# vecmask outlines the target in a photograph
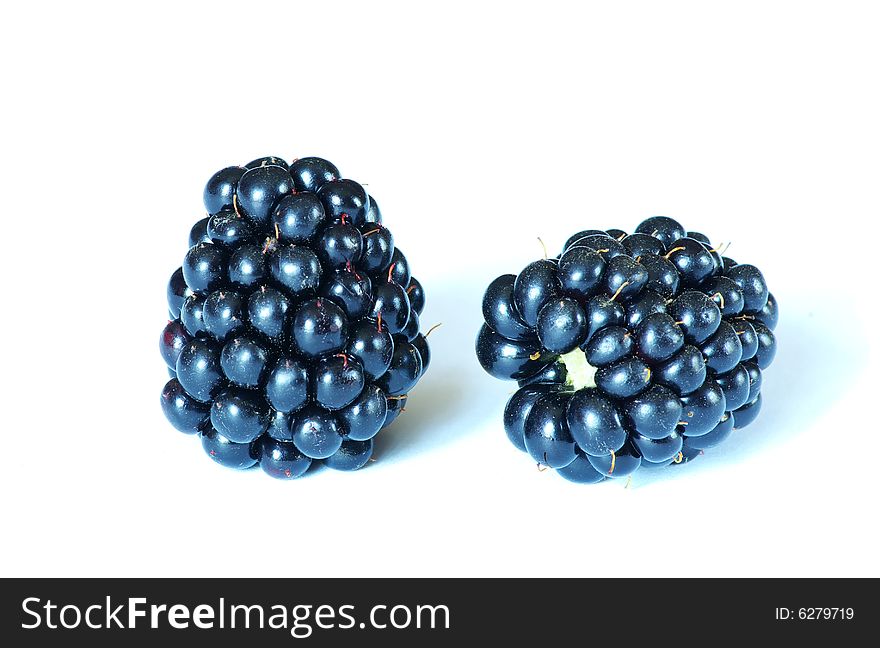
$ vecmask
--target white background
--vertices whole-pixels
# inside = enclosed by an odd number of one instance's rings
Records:
[[[877,526],[878,468],[877,222],[880,215],[880,21],[875,4],[841,2],[487,3],[357,3],[285,2],[17,3],[4,9],[2,119],[3,266],[0,575],[189,576],[533,575],[537,576],[880,575]],[[434,363],[399,421],[380,437],[376,463],[356,474],[324,472],[290,483],[219,468],[204,456],[197,439],[176,433],[161,415],[158,396],[167,376],[158,352],[167,278],[183,258],[189,226],[202,215],[201,187],[215,169],[264,155],[328,157],[348,176],[366,183],[429,294],[423,324],[445,323],[432,337]],[[482,290],[491,279],[540,257],[539,235],[554,249],[579,228],[632,227],[653,214],[665,214],[731,245],[729,256],[761,266],[780,304],[779,355],[764,380],[765,409],[756,423],[698,461],[657,478],[638,474],[628,489],[620,480],[593,487],[570,484],[511,448],[501,428],[502,405],[513,387],[484,375],[473,354]]]

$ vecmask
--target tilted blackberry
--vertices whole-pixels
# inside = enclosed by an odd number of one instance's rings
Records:
[[[372,457],[374,436],[401,413],[409,392],[428,368],[429,350],[417,318],[426,304],[423,287],[410,273],[410,265],[383,223],[378,205],[359,183],[341,177],[336,166],[318,157],[302,158],[289,163],[272,156],[220,170],[208,180],[203,197],[207,214],[189,232],[190,249],[168,284],[169,321],[160,338],[160,349],[171,377],[161,393],[161,404],[167,419],[181,432],[199,435],[205,451],[218,463],[235,468],[261,467],[269,476],[284,479],[299,477],[316,461],[340,470],[358,470]]]
[[[754,265],[740,264],[720,254],[703,234],[687,231],[670,217],[653,217],[642,222],[630,236],[621,230],[584,230],[568,239],[560,257],[529,263],[518,275],[504,274],[490,283],[482,303],[485,322],[476,339],[476,354],[483,368],[495,378],[518,380],[519,387],[504,409],[503,425],[509,440],[541,465],[555,469],[567,480],[588,484],[628,476],[637,470],[688,462],[755,420],[761,406],[762,373],[775,357],[778,306],[761,273]]]

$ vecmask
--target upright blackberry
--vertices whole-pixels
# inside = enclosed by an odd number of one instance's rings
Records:
[[[160,350],[172,376],[162,391],[161,402],[166,417],[181,432],[199,435],[205,451],[217,462],[237,469],[258,465],[271,476],[284,479],[299,477],[317,460],[339,470],[358,470],[372,457],[374,436],[397,417],[410,391],[427,369],[429,351],[417,319],[425,304],[422,286],[410,273],[410,265],[383,223],[378,205],[359,183],[341,177],[337,167],[322,158],[301,158],[288,164],[278,157],[264,157],[243,166],[228,167],[211,176],[203,192],[207,215],[190,229],[189,250],[167,286],[170,321],[160,337]]]
[[[517,275],[501,275],[490,284],[482,301],[485,322],[476,339],[476,354],[485,371],[498,378],[518,380],[519,389],[509,400],[504,412],[504,429],[514,445],[572,482],[591,483],[630,475],[640,467],[651,468],[687,462],[752,422],[761,408],[762,371],[772,363],[776,350],[777,303],[758,268],[723,257],[704,234],[686,231],[671,218],[655,217],[643,221],[630,236],[620,230],[585,230],[569,238],[560,257],[532,262]]]

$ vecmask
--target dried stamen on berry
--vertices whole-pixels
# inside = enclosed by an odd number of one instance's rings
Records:
[[[359,281],[363,280],[360,274],[354,270],[351,260],[347,260],[345,266],[346,271],[354,275],[354,277]]]
[[[437,323],[428,329],[428,331],[422,336],[426,338],[431,334],[431,333],[437,329],[442,326],[442,323]]]
[[[609,302],[614,302],[615,300],[621,293],[630,283],[629,281],[625,281],[616,291],[613,296],[609,299]]]
[[[546,260],[548,259],[548,251],[546,245],[542,239],[541,237],[537,237],[537,239],[541,245],[543,250],[543,259]]]

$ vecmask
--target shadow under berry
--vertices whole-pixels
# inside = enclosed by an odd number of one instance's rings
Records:
[[[500,405],[483,406],[481,394],[486,386],[485,378],[473,354],[473,344],[481,319],[482,287],[471,278],[446,276],[423,281],[427,297],[426,308],[421,319],[426,330],[436,323],[443,324],[427,338],[432,352],[429,370],[409,396],[405,410],[394,423],[376,437],[376,458],[411,458],[438,446],[457,441],[480,427],[475,418],[500,417]]]
[[[460,409],[464,395],[464,386],[453,376],[447,374],[435,375],[430,380],[424,379],[426,384],[420,385],[409,398],[404,411],[393,424],[379,434],[376,439],[376,457],[380,462],[383,457],[394,458],[419,454],[427,449],[453,440],[465,432],[464,426],[457,428],[459,432],[451,435],[446,431],[437,433],[455,411]]]

